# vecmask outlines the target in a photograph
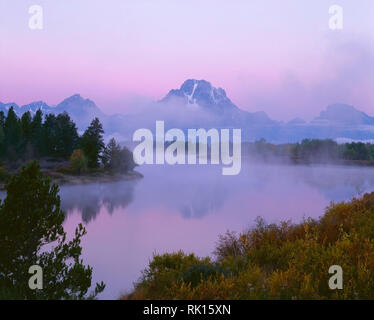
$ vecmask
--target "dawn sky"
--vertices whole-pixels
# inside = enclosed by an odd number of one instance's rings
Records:
[[[288,120],[297,116],[310,120],[330,103],[338,102],[351,104],[374,116],[374,0],[313,0],[308,1],[290,0],[248,0],[242,1],[202,0],[47,0],[0,0],[0,101],[24,104],[34,101],[43,100],[50,104],[56,104],[66,97],[76,93],[93,100],[106,113],[124,112],[144,98],[161,99],[170,89],[177,88],[188,78],[205,79],[217,87],[222,87],[237,106],[248,111],[264,111],[275,120]],[[43,7],[43,30],[29,29],[29,7],[36,4]],[[336,4],[343,8],[343,30],[329,29],[329,7]]]

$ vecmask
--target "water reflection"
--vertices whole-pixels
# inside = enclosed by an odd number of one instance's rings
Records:
[[[142,180],[99,184],[79,185],[74,186],[66,185],[60,188],[62,208],[68,215],[76,209],[80,212],[83,222],[88,223],[94,220],[103,208],[111,215],[117,208],[123,211],[132,202],[132,207],[129,214],[147,210],[164,210],[170,212],[177,212],[185,219],[201,218],[210,214],[219,212],[231,198],[238,197],[243,203],[252,198],[251,213],[256,216],[262,213],[262,201],[273,201],[276,195],[282,194],[284,202],[299,202],[303,199],[296,199],[297,195],[303,198],[308,197],[308,193],[316,191],[328,201],[341,201],[351,198],[361,192],[371,192],[374,187],[374,170],[370,168],[318,166],[295,166],[281,165],[277,166],[263,165],[246,165],[239,176],[221,176],[219,167],[175,167],[151,166],[139,168],[145,176]],[[239,203],[229,210],[243,210]],[[278,207],[281,212],[283,207]]]
[[[121,182],[107,183],[100,184],[78,185],[63,185],[60,189],[61,206],[68,216],[72,211],[77,210],[81,213],[82,219],[86,224],[95,219],[101,210],[105,208],[108,213],[111,214],[117,209],[124,209],[134,200],[134,190],[136,182],[132,181],[125,181]]]
[[[270,223],[289,219],[296,223],[306,216],[317,218],[322,215],[329,202],[347,200],[357,194],[357,190],[369,192],[374,190],[374,168],[317,166],[259,165],[243,163],[241,174],[234,176],[222,176],[219,166],[143,166],[138,169],[145,177],[136,181],[127,181],[111,183],[61,186],[60,193],[63,209],[68,213],[64,226],[68,234],[74,234],[77,224],[82,221],[86,224],[87,234],[82,240],[83,258],[86,263],[93,267],[93,282],[104,281],[107,286],[100,298],[116,299],[123,293],[130,290],[154,252],[160,253],[181,250],[195,253],[200,256],[211,255],[219,234],[224,234],[227,230],[240,231],[253,224],[256,217],[260,216]]]

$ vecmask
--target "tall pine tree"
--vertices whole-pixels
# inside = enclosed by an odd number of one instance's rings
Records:
[[[86,232],[82,225],[78,226],[72,240],[67,241],[63,225],[65,215],[60,206],[59,188],[56,184],[51,185],[49,178],[44,177],[37,162],[32,162],[22,168],[19,174],[11,177],[5,187],[7,194],[5,200],[0,203],[0,299],[76,299],[93,298],[104,289],[104,283],[97,284],[94,292],[87,296],[88,291],[91,285],[92,270],[89,266],[85,266],[80,258],[82,249],[80,245],[81,239]],[[33,264],[41,267],[43,271],[43,289],[31,290],[28,285],[30,276],[28,270]]]
[[[32,120],[32,142],[34,149],[35,152],[37,156],[40,156],[44,155],[45,151],[44,145],[42,139],[41,140],[42,134],[42,123],[43,119],[42,110],[38,109]]]
[[[77,147],[78,143],[78,134],[77,129],[75,123],[71,119],[69,115],[65,112],[60,114],[56,117],[56,131],[55,129],[56,137],[55,143],[56,145],[56,156],[60,157],[67,158],[72,154],[73,150]]]
[[[95,118],[90,125],[86,130],[81,138],[80,144],[83,151],[87,158],[89,168],[98,168],[100,159],[102,151],[103,151],[105,146],[103,138],[104,131],[101,123],[98,118]]]
[[[14,111],[13,107],[10,107],[4,124],[5,151],[9,160],[13,161],[17,160],[17,155],[19,150],[21,139],[21,127],[20,122],[18,117]]]
[[[32,135],[32,123],[31,125],[32,119],[29,110],[22,115],[20,123],[21,127],[21,137],[20,152],[22,156],[26,159],[31,159],[33,156]]]

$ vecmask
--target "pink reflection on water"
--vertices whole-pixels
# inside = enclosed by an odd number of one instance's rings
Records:
[[[133,282],[138,279],[154,253],[174,252],[180,250],[202,256],[212,255],[218,236],[229,230],[239,232],[254,225],[256,217],[261,216],[268,223],[290,220],[297,223],[305,217],[317,218],[322,215],[326,206],[333,200],[339,201],[350,198],[354,195],[356,186],[363,186],[367,192],[374,189],[374,175],[371,169],[340,167],[309,167],[305,166],[245,165],[240,175],[231,177],[222,176],[216,167],[148,167],[140,168],[145,177],[134,184],[127,182],[72,187],[67,186],[61,189],[61,198],[71,204],[65,224],[68,234],[72,235],[77,224],[82,221],[82,210],[86,211],[85,216],[87,234],[82,241],[84,262],[93,267],[93,281],[105,281],[107,287],[100,298],[115,299],[133,288]],[[79,209],[74,209],[74,205],[78,205]]]

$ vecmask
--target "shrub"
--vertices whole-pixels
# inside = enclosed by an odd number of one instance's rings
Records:
[[[74,150],[70,158],[70,166],[73,172],[79,174],[86,171],[87,169],[87,160],[82,150],[81,149],[77,149],[75,150]]]
[[[189,299],[374,299],[374,192],[347,202],[330,205],[319,220],[307,219],[298,224],[293,224],[289,221],[276,224],[267,224],[259,218],[255,227],[238,234],[231,232],[219,237],[215,252],[216,262],[212,261],[208,258],[202,259],[193,255],[185,256],[181,251],[176,255],[155,256],[146,272],[150,277],[143,278],[136,286],[133,294],[129,296],[146,299],[162,299],[166,298]],[[343,270],[343,290],[331,290],[328,285],[328,281],[331,276],[328,272],[331,265],[340,265]],[[138,290],[146,286],[148,290]]]
[[[217,279],[221,275],[229,276],[228,274],[220,265],[216,264],[207,264],[203,265],[199,264],[200,265],[195,265],[190,267],[178,277],[178,280],[183,281],[190,284],[192,287],[196,287],[201,281],[205,281],[211,279]]]
[[[135,299],[138,297],[143,298],[143,296],[156,299],[159,297],[168,298],[172,299],[169,290],[173,283],[179,281],[181,275],[194,266],[207,265],[211,262],[209,258],[200,259],[193,254],[187,255],[181,251],[180,252],[160,255],[154,255],[147,269],[143,270],[142,275],[137,284],[135,283],[136,291],[128,297]]]

